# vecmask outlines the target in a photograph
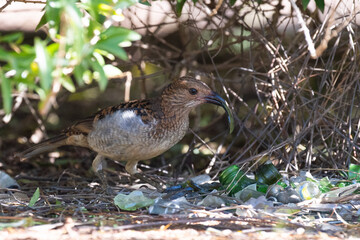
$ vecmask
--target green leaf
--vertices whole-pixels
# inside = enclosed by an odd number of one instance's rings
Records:
[[[94,20],[95,21],[90,21],[89,29],[92,34],[94,30],[93,24],[94,25],[95,23],[99,23],[102,25],[106,19],[106,17],[101,13],[100,6],[100,2],[95,0],[90,0],[88,1],[83,1],[79,3],[79,6],[84,9],[85,9]]]
[[[40,194],[39,187],[38,187],[31,198],[29,203],[28,206],[29,207],[33,207],[38,200],[40,196]]]
[[[18,53],[14,52],[10,52],[7,57],[8,57],[8,64],[4,66],[8,66],[11,70],[15,70],[16,72],[15,76],[15,80],[18,80],[23,78],[23,77],[27,75],[28,74],[24,75],[23,74],[28,72],[32,73],[31,66],[35,58],[35,53],[33,47],[32,50],[34,52],[28,51],[30,52],[25,52],[28,50],[22,50],[25,48],[21,47],[22,52]]]
[[[324,9],[325,5],[324,0],[315,0],[316,4],[316,6],[322,11],[320,12],[324,12]]]
[[[13,43],[19,44],[23,41],[24,37],[22,33],[11,33],[13,34],[8,34],[4,36],[1,36],[0,38],[0,42]]]
[[[105,61],[102,55],[100,54],[96,51],[94,51],[93,56],[100,65],[102,67],[104,67],[105,63]]]
[[[51,44],[46,47],[47,51],[50,55],[50,56],[54,56],[57,51],[58,51],[59,47],[59,43],[53,43]]]
[[[348,179],[351,180],[355,179],[356,180],[360,180],[360,165],[352,164],[350,164],[349,169]]]
[[[333,186],[328,178],[329,177],[325,177],[323,178],[319,181],[319,185],[318,185],[321,192],[324,193],[328,192],[335,186]]]
[[[11,54],[3,49],[3,48],[0,47],[0,60],[8,62],[10,58],[10,56]]]
[[[187,0],[177,0],[176,5],[176,14],[179,18],[181,16],[182,10],[184,5],[186,1]]]
[[[96,48],[107,51],[108,52],[113,54],[119,58],[125,60],[127,60],[127,53],[120,47],[117,45],[119,44],[117,40],[112,38],[106,40],[100,41],[95,45]]]
[[[67,44],[73,48],[76,52],[77,56],[80,57],[84,43],[85,38],[84,40],[85,33],[84,35],[85,28],[82,22],[82,14],[77,6],[76,6],[75,3],[68,5],[65,6],[64,11],[64,15],[66,15],[68,24],[66,30],[67,30],[66,35],[66,40]]]
[[[49,27],[49,31],[48,31],[51,38],[56,38],[56,33],[57,35],[60,26],[60,22],[61,22],[60,16],[62,9],[62,8],[61,4],[59,0],[47,0],[46,3],[45,9],[46,21],[48,23]]]
[[[127,55],[126,53],[119,45],[128,41],[135,41],[140,39],[141,35],[131,30],[120,27],[112,27],[114,26],[110,27],[105,31],[98,36],[100,36],[100,40],[94,45],[95,49],[100,49],[108,52],[112,54],[113,54],[121,59],[125,60],[127,59]]]
[[[47,95],[47,93],[41,88],[37,87],[36,89],[35,87],[35,90],[39,96],[41,100],[42,100],[46,99]]]
[[[229,0],[230,5],[233,6],[235,4],[236,0]]]
[[[80,64],[75,67],[73,73],[74,71],[74,75],[76,82],[80,85],[78,86],[83,86],[84,84],[83,76],[85,69],[82,64]]]
[[[65,75],[60,79],[60,81],[61,83],[64,88],[68,90],[68,91],[74,93],[76,89],[74,84],[72,80],[69,76]]]
[[[40,78],[40,86],[46,91],[50,90],[50,88],[52,84],[52,74],[53,66],[52,61],[44,43],[38,38],[35,39],[35,44],[36,60],[39,66]]]
[[[47,23],[47,17],[46,13],[44,14],[43,15],[40,20],[35,29],[35,31],[37,31],[43,26]]]
[[[151,6],[151,3],[146,0],[139,0],[139,4],[140,3],[147,6]]]
[[[302,0],[303,9],[305,10],[307,7],[310,1],[311,0]]]
[[[7,114],[11,113],[12,103],[12,98],[11,94],[12,90],[10,79],[6,78],[2,70],[2,68],[0,68],[0,72],[1,90],[3,102],[3,107],[6,114]]]
[[[127,29],[125,28],[112,26],[110,27],[100,34],[100,38],[103,40],[109,38],[115,38],[115,36],[119,43],[126,40],[131,41],[136,41],[141,39],[141,35],[129,29]]]
[[[113,78],[118,77],[122,75],[122,71],[118,68],[110,64],[108,64],[103,67],[105,73],[108,79],[109,78]]]
[[[90,60],[90,64],[92,68],[92,69],[98,73],[98,76],[94,75],[99,84],[100,89],[101,91],[105,90],[105,89],[107,85],[108,80],[102,66],[99,63],[99,62],[94,59],[92,59]]]

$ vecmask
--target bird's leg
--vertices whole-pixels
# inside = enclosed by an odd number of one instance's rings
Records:
[[[113,193],[112,189],[108,186],[108,184],[104,170],[104,169],[106,165],[105,157],[99,154],[95,157],[95,158],[92,163],[92,168],[93,170],[101,181],[102,188],[110,195],[114,194]]]
[[[137,167],[137,165],[138,161],[128,161],[126,165],[125,166],[126,171],[133,177],[141,180],[153,186],[159,191],[163,191],[164,189],[161,184],[158,183],[138,172]]]

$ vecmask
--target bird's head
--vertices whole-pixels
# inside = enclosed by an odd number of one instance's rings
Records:
[[[201,81],[196,79],[192,77],[186,76],[187,77],[182,77],[176,80],[172,83],[164,90],[162,94],[162,98],[166,101],[169,106],[175,108],[180,108],[186,112],[190,112],[190,110],[199,105],[205,103],[211,103],[222,107],[226,111],[228,118],[230,128],[230,132],[232,132],[234,125],[232,113],[227,102],[222,98],[215,92],[210,89],[210,87]]]

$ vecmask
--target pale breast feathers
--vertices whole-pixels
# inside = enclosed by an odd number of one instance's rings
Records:
[[[94,121],[93,129],[88,136],[88,141],[90,146],[100,152],[108,152],[121,151],[122,148],[125,148],[135,143],[139,144],[145,140],[148,135],[152,130],[156,124],[156,120],[154,119],[150,122],[144,122],[141,116],[136,113],[136,110],[119,110],[109,115],[105,116],[101,119],[95,122]]]

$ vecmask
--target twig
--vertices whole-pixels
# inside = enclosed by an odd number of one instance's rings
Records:
[[[27,3],[40,4],[46,4],[46,1],[36,0],[12,0],[10,1],[17,2],[21,2],[27,4]]]
[[[31,3],[36,4],[46,4],[46,1],[34,0],[6,0],[6,3],[1,7],[0,8],[0,12],[1,12],[13,2]]]
[[[7,0],[5,4],[0,8],[0,12],[1,12],[14,1],[12,0]]]
[[[223,147],[223,143],[219,144],[219,145],[216,151],[216,152],[212,158],[209,164],[208,163],[208,167],[205,169],[205,173],[208,174],[209,174],[215,164],[216,159],[220,153],[220,152]]]
[[[211,17],[217,14],[217,13],[223,2],[223,0],[219,0],[217,4],[210,14],[210,18]]]
[[[324,37],[317,48],[316,49],[316,55],[315,57],[311,56],[313,58],[317,58],[321,56],[323,52],[327,49],[328,45],[328,42],[333,38],[339,35],[337,34],[343,29],[354,19],[356,15],[354,14],[350,14],[350,16],[339,26],[336,29],[332,30],[331,29],[332,24],[334,20],[335,10],[339,5],[341,1],[340,0],[330,16],[329,19],[325,33]]]
[[[28,98],[26,97],[28,96],[24,96],[24,100],[28,107],[31,113],[34,117],[42,132],[46,134],[46,131],[45,126],[42,119],[41,118],[37,113],[33,106],[31,104]]]
[[[234,217],[235,218],[214,218],[204,217],[200,217],[191,219],[189,218],[171,219],[167,219],[167,220],[145,223],[144,222],[140,224],[131,224],[114,227],[114,229],[118,230],[135,229],[142,228],[140,229],[152,228],[163,225],[167,225],[169,224],[173,225],[184,224],[200,224],[203,222],[212,221],[227,222],[234,221],[238,220]]]
[[[316,52],[314,45],[314,44],[310,35],[310,32],[306,25],[299,9],[293,0],[290,0],[291,4],[294,9],[298,19],[301,26],[301,29],[304,33],[305,39],[308,45],[308,49],[312,58],[316,58],[317,57]]]
[[[127,71],[129,72],[126,72],[126,77],[125,88],[124,101],[126,102],[130,101],[130,91],[132,79],[133,79],[132,76],[131,72]]]
[[[194,136],[200,140],[203,145],[207,147],[214,156],[215,157],[220,161],[222,160],[218,157],[218,156],[216,151],[213,150],[215,149],[213,149],[195,132],[190,128],[189,129]]]

